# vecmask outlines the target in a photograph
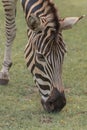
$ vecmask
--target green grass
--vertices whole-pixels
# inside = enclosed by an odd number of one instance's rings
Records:
[[[64,31],[63,35],[66,42],[67,50],[68,51],[65,57],[65,59],[63,69],[63,80],[64,82],[67,101],[67,105],[66,106],[60,113],[56,113],[50,114],[44,111],[40,103],[40,97],[38,91],[34,86],[33,88],[34,85],[31,74],[28,71],[25,64],[24,55],[23,51],[25,46],[27,42],[26,29],[26,24],[24,19],[24,15],[21,13],[22,11],[21,5],[19,3],[18,7],[16,20],[17,26],[17,35],[15,41],[14,41],[12,57],[13,61],[13,65],[10,71],[10,79],[11,77],[9,84],[6,86],[0,86],[0,130],[86,130],[87,128],[87,19],[84,20],[78,23],[72,30]],[[58,6],[60,13],[61,17],[72,16],[79,16],[83,14],[87,13],[87,0],[62,0],[55,0],[57,6]],[[4,22],[4,13],[1,2],[0,3],[0,69],[3,60],[4,50],[5,39]]]

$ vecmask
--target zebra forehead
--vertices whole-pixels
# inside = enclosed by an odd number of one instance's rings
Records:
[[[51,57],[53,54],[56,58],[58,56],[59,52],[63,55],[66,53],[66,48],[64,40],[63,42],[62,34],[60,33],[58,33],[57,38],[55,34],[51,35],[50,33],[50,35],[44,32],[45,33],[41,34],[41,35],[38,39],[40,40],[36,40],[34,46],[34,47],[36,51],[36,53],[41,54],[46,57],[48,58],[49,55]]]

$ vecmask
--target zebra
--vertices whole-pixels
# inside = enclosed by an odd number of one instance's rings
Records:
[[[25,16],[25,18],[28,28],[27,32],[28,38],[28,42],[25,48],[25,49],[24,53],[27,66],[28,70],[29,69],[33,76],[35,83],[38,88],[41,95],[41,102],[44,109],[48,112],[61,111],[66,104],[66,100],[62,79],[62,69],[64,57],[66,50],[65,44],[63,40],[62,34],[62,30],[70,28],[78,21],[83,17],[68,18],[62,19],[60,18],[57,10],[52,0],[21,0],[22,5]],[[5,13],[6,21],[6,44],[3,65],[0,74],[0,84],[4,85],[8,84],[9,80],[9,69],[11,68],[12,64],[11,56],[12,44],[16,35],[16,23],[15,25],[16,8],[17,0],[2,0],[3,5]]]

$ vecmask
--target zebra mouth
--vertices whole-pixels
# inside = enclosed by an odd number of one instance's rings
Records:
[[[66,104],[66,99],[64,93],[59,93],[57,89],[57,93],[54,92],[55,95],[53,95],[55,96],[51,95],[46,102],[42,99],[41,100],[42,105],[44,109],[45,110],[50,113],[51,112],[59,112],[63,109]],[[57,94],[57,95],[56,96],[56,94]]]

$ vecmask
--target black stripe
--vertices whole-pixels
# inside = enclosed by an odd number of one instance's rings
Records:
[[[26,0],[22,0],[22,5],[24,10],[24,8]]]
[[[27,66],[28,68],[33,59],[34,55],[34,52],[33,54],[27,63]]]
[[[50,80],[49,79],[45,77],[40,74],[38,74],[36,73],[35,75],[37,79],[42,79],[42,80],[50,83]]]
[[[39,84],[40,88],[43,90],[50,90],[50,87],[47,85],[43,85]]]
[[[32,75],[33,73],[33,71],[35,67],[35,64],[33,64],[31,70]]]
[[[39,89],[39,91],[41,94],[42,95],[45,97],[46,97],[50,96],[47,94],[43,94]]]
[[[32,46],[31,46],[28,52],[25,57],[26,59],[32,51]]]
[[[43,72],[45,73],[45,71],[43,65],[38,63],[39,62],[35,61],[35,66]]]
[[[38,45],[39,45],[38,50],[40,51],[41,46],[47,42],[43,43],[44,38],[47,36],[47,33],[49,29],[49,27],[47,27],[44,32],[42,36],[40,38]]]
[[[40,16],[38,15],[43,14],[44,10],[44,9],[40,11],[35,15]]]
[[[44,2],[40,3],[32,9],[32,13],[34,13],[41,8],[42,8],[43,4],[43,3]]]
[[[39,0],[29,0],[29,1],[27,4],[25,12],[26,11],[25,13],[27,17],[28,12],[32,6],[33,5]]]

